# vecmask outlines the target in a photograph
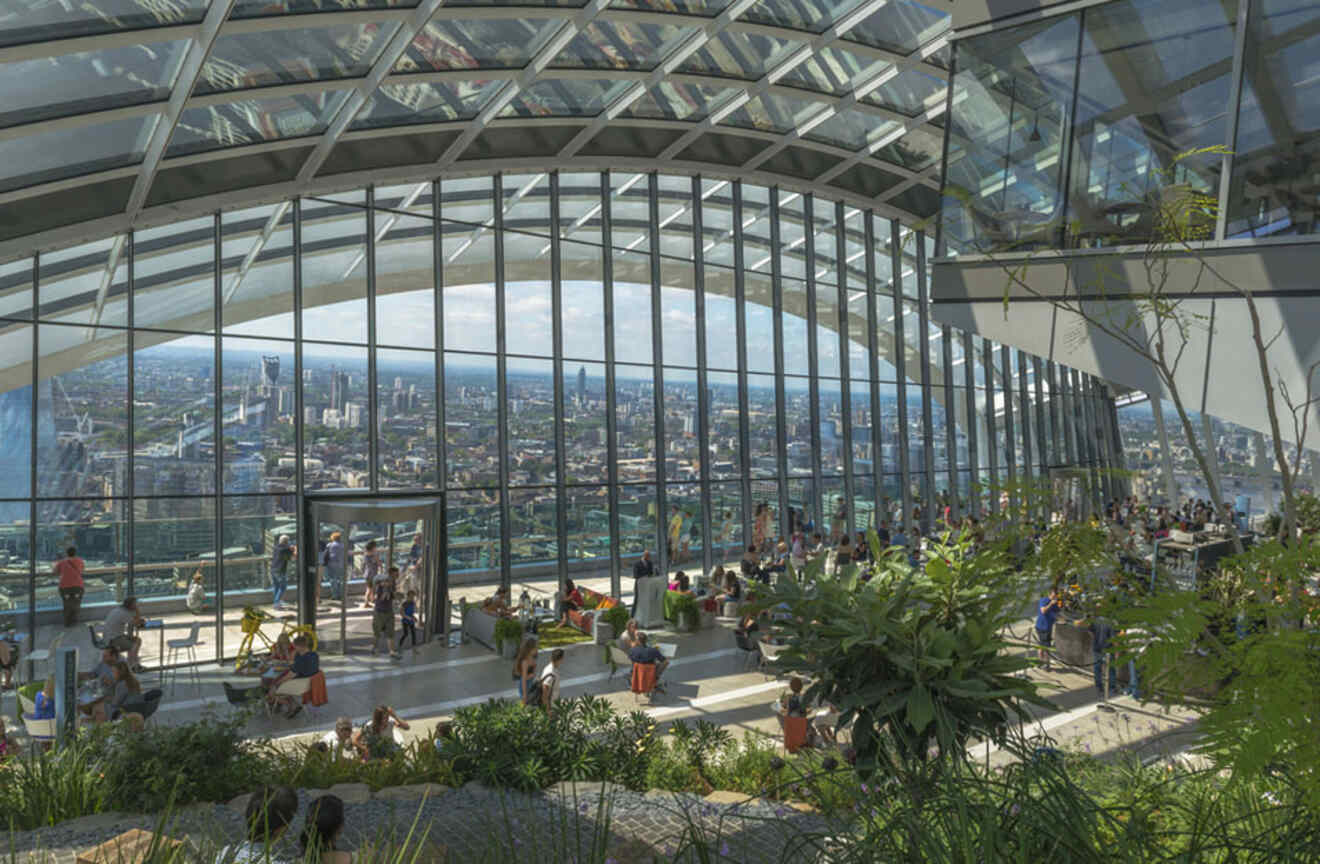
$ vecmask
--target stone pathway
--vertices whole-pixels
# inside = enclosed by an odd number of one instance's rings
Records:
[[[415,863],[483,861],[496,862],[533,861],[632,864],[697,860],[689,853],[693,843],[704,843],[720,861],[765,864],[786,860],[805,862],[826,859],[800,847],[803,836],[829,827],[817,814],[729,793],[713,793],[708,799],[657,791],[638,793],[597,783],[562,784],[535,794],[492,789],[474,782],[456,790],[432,784],[387,789],[372,795],[364,784],[346,784],[327,790],[299,790],[300,817],[274,852],[285,861],[297,859],[296,837],[309,801],[322,794],[335,793],[345,801],[346,819],[343,845],[354,849],[385,848],[410,838],[428,844]],[[160,818],[146,815],[102,814],[42,829],[10,835],[11,863],[72,864],[77,855],[131,828],[158,829]],[[207,804],[183,808],[163,830],[172,837],[186,836],[204,859],[214,858],[215,849],[242,836],[245,796],[227,805]]]

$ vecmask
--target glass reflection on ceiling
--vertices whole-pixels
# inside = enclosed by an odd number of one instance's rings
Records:
[[[771,60],[780,57],[787,46],[797,47],[795,43],[757,34],[724,31],[717,35],[683,61],[676,71],[745,79],[761,77],[771,65]]]
[[[207,0],[174,0],[168,3],[144,3],[137,0],[98,0],[94,3],[54,2],[50,0],[7,0],[0,8],[0,47],[13,45],[148,28],[193,24],[201,20],[206,10]]]
[[[348,95],[348,91],[324,91],[315,93],[273,98],[252,98],[219,105],[189,107],[182,113],[167,151],[167,156],[174,157],[208,150],[239,146],[265,141],[314,135],[323,132],[331,119]]]
[[[204,65],[195,90],[199,94],[306,81],[365,76],[399,25],[388,21],[373,21],[313,29],[282,29],[221,36],[216,42]]]
[[[112,46],[101,50],[12,62],[0,66],[0,92],[4,97],[0,113],[0,128],[168,99],[189,42],[175,41]]]
[[[403,125],[442,122],[473,118],[486,98],[486,89],[491,82],[482,80],[438,83],[406,83],[382,85],[370,98],[367,105],[352,124],[353,129],[367,129]]]
[[[403,73],[482,68],[520,68],[526,65],[540,48],[550,30],[541,19],[475,19],[471,20],[433,20],[416,36],[394,65],[394,74]]]
[[[321,12],[339,12],[351,5],[343,0],[236,0],[230,18],[245,18]],[[413,8],[419,5],[420,0],[352,0],[351,8],[363,9]]]
[[[613,92],[628,87],[629,83],[595,79],[580,80],[566,79],[538,82],[520,92],[501,113],[500,117],[577,116],[593,116],[601,111]]]
[[[142,160],[149,139],[159,115],[146,117],[128,118],[72,129],[59,129],[9,140],[0,140],[0,192],[134,164]]]
[[[610,22],[597,20],[587,25],[550,64],[555,68],[586,68],[650,70],[657,66],[670,50],[676,41],[694,32],[693,28],[647,23]]]
[[[700,121],[708,115],[712,104],[722,102],[735,92],[735,88],[718,88],[706,86],[665,82],[649,89],[618,116],[649,119]]]
[[[796,65],[775,83],[839,95],[851,89],[852,81],[864,70],[876,65],[852,52],[826,46],[805,61]]]
[[[949,29],[949,13],[939,8],[910,0],[891,0],[876,12],[857,24],[844,35],[844,39],[877,48],[903,54],[910,53]]]

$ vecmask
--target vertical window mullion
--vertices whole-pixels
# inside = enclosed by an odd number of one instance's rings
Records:
[[[496,340],[498,447],[498,477],[500,489],[501,513],[500,544],[501,551],[500,570],[500,585],[507,588],[511,585],[511,507],[509,487],[509,471],[507,381],[506,285],[504,260],[503,179],[502,174],[496,174],[493,179],[492,198],[494,223],[493,230],[496,290]]]
[[[803,200],[803,223],[806,288],[807,343],[808,365],[808,405],[811,484],[812,493],[804,503],[804,520],[809,519],[822,528],[827,524],[824,511],[822,476],[822,443],[820,433],[820,373],[818,353],[818,317],[814,228],[815,224],[814,195],[806,194]],[[786,428],[782,442],[787,442]],[[791,526],[792,520],[788,519],[785,526]]]
[[[902,512],[899,524],[910,534],[915,526],[912,519],[911,474],[908,428],[906,357],[902,287],[902,264],[900,227],[897,221],[891,221],[891,240],[890,244],[891,270],[893,274],[892,292],[894,313],[894,364],[896,372],[896,381],[900,486]]]
[[[746,309],[745,287],[742,189],[741,180],[732,182],[734,283],[735,295],[735,317],[739,418],[740,501],[741,507],[742,537],[745,545],[752,536],[751,515],[752,511],[751,494],[749,403],[747,363],[747,339],[745,315]]]
[[[777,472],[779,531],[783,535],[788,524],[787,463],[787,428],[785,407],[786,393],[784,374],[785,370],[784,352],[781,229],[779,205],[779,187],[770,187],[770,243],[771,247],[774,366],[776,402]]]
[[[969,488],[968,512],[973,516],[979,518],[982,514],[981,502],[982,496],[978,487],[980,483],[979,456],[979,436],[976,403],[977,393],[975,375],[975,367],[977,360],[975,356],[974,341],[970,331],[961,332],[963,343],[965,396],[966,406],[966,432],[968,443]]]
[[[874,480],[874,490],[875,524],[877,528],[888,518],[884,503],[884,477],[882,459],[883,441],[881,423],[882,412],[880,402],[879,357],[881,348],[878,337],[878,312],[876,300],[875,244],[874,213],[868,210],[864,215],[864,232],[867,324],[868,370],[870,382],[870,417],[872,469]]]
[[[661,277],[659,226],[658,173],[652,171],[648,176],[648,223],[651,315],[653,363],[654,447],[656,467],[656,526],[658,570],[660,574],[668,574],[670,565],[667,546],[668,508],[665,436],[664,421],[663,320],[663,305]]]
[[[567,544],[567,513],[564,392],[562,258],[560,222],[560,195],[559,172],[550,173],[550,224],[553,376],[553,411],[556,475],[555,489],[556,501],[557,570],[559,589],[563,589],[568,573]]]
[[[988,470],[989,472],[988,485],[990,493],[989,512],[996,515],[999,511],[999,500],[1000,478],[998,468],[1000,449],[996,432],[996,409],[997,405],[992,341],[983,338],[982,343],[982,361],[986,382],[986,407],[985,414],[987,437]]]
[[[942,387],[945,423],[946,471],[947,475],[946,494],[952,520],[959,520],[962,514],[959,500],[958,485],[959,474],[957,454],[957,411],[956,396],[953,383],[954,378],[953,355],[953,328],[945,323],[941,328]]]
[[[929,328],[925,242],[924,231],[915,231],[915,238],[918,325],[919,331],[919,360],[921,368],[921,390],[923,473],[922,491],[923,495],[922,528],[924,533],[929,533],[934,525],[934,511],[936,507],[934,480],[935,475],[932,391],[933,373],[930,361]]]
[[[611,184],[609,172],[602,172],[599,176],[601,204],[602,279],[604,330],[607,448],[607,471],[609,519],[610,575],[612,596],[621,597],[620,536],[618,480],[617,411],[615,388],[615,341],[613,283],[613,258],[611,204]]]
[[[369,486],[374,493],[380,490],[379,468],[379,401],[377,381],[377,341],[375,239],[375,201],[374,186],[368,186],[366,193],[366,243],[365,248],[367,284],[368,393],[369,469]]]
[[[694,298],[697,374],[699,468],[702,534],[703,573],[710,574],[714,564],[712,521],[712,496],[710,467],[709,414],[711,407],[709,398],[706,341],[706,329],[703,213],[702,180],[699,175],[693,177],[691,186]]]
[[[844,494],[847,517],[845,531],[850,535],[854,533],[856,524],[855,492],[856,488],[853,448],[853,434],[851,392],[851,356],[849,334],[849,310],[847,281],[845,208],[841,201],[835,204],[835,254],[836,264],[838,336],[839,344],[841,401],[844,477]]]
[[[221,663],[224,656],[224,605],[225,583],[223,520],[224,514],[223,433],[223,366],[222,337],[223,321],[222,308],[223,298],[222,289],[223,267],[222,222],[220,212],[216,211],[213,218],[213,324],[214,331],[213,396],[213,427],[215,486],[214,513],[216,584],[215,610],[216,644],[215,657]],[[164,657],[159,661],[163,669]]]

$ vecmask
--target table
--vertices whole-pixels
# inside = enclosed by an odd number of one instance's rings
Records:
[[[164,637],[165,627],[165,623],[163,619],[150,619],[144,621],[140,629],[147,630],[159,630],[159,662],[157,672],[159,678],[163,683],[163,675],[165,664]]]
[[[667,660],[671,660],[677,655],[678,645],[674,643],[656,643],[657,648]]]
[[[79,707],[84,707],[88,708],[106,699],[106,694],[98,681],[88,681],[79,687],[77,698]]]

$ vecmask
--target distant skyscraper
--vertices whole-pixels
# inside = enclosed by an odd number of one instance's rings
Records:
[[[577,375],[577,400],[579,405],[584,405],[586,400],[586,371],[584,366],[580,366]]]
[[[277,389],[280,367],[280,357],[276,355],[271,356],[263,355],[260,360],[261,368],[261,395],[272,395]]]
[[[363,406],[357,403],[347,403],[344,419],[344,427],[356,429],[363,426],[364,413]]]
[[[347,403],[349,384],[349,377],[347,373],[332,369],[331,376],[330,407],[343,415]]]

